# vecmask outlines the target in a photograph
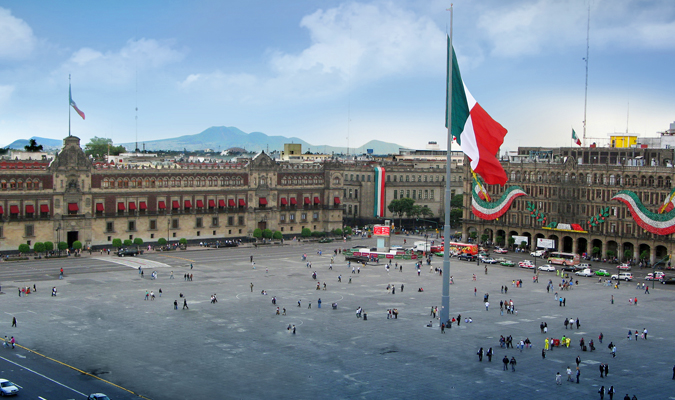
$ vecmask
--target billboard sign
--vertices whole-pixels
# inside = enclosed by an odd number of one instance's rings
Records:
[[[537,248],[555,249],[555,241],[552,239],[537,238]]]
[[[373,229],[373,235],[378,236],[390,236],[390,227],[385,225],[375,225]]]

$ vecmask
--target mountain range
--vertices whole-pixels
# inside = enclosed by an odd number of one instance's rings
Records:
[[[139,141],[138,145],[141,150],[155,151],[160,150],[172,150],[181,151],[185,149],[190,151],[210,149],[219,152],[234,147],[243,148],[252,152],[282,150],[285,143],[294,143],[302,145],[302,152],[325,153],[323,154],[340,153],[361,154],[366,153],[368,149],[372,149],[374,154],[397,154],[402,146],[392,143],[376,140],[370,141],[359,147],[341,147],[310,144],[296,137],[270,136],[260,132],[246,133],[235,127],[221,127],[211,127],[198,134],[180,136],[173,138],[145,141]],[[38,137],[32,137],[38,144],[42,144],[47,149],[59,149],[62,145],[62,140],[58,140]],[[20,139],[11,143],[8,147],[12,149],[23,149],[28,143],[28,139]],[[131,143],[114,143],[123,146],[129,151],[134,151],[135,143]]]

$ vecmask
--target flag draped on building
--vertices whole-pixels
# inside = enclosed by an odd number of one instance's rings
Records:
[[[483,178],[487,184],[495,184],[504,185],[508,180],[505,172],[496,156],[507,132],[505,128],[490,117],[487,113],[476,101],[463,83],[454,50],[448,36],[448,58],[447,65],[448,79],[452,75],[452,93],[446,93],[446,121],[448,121],[448,110],[450,109],[452,113],[450,120],[452,135],[470,160],[471,168]]]
[[[378,166],[374,168],[375,172],[375,188],[374,211],[374,217],[384,217],[385,209],[385,168]]]
[[[85,114],[78,108],[76,104],[72,98],[72,94],[71,89],[69,84],[69,97],[70,107],[71,105],[74,109],[83,120],[85,119]]]
[[[576,134],[576,133],[573,128],[572,131],[572,139],[574,142],[576,144],[580,146],[582,145],[582,143],[581,141]]]

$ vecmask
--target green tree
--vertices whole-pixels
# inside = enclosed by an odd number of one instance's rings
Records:
[[[264,229],[262,232],[262,234],[263,238],[268,239],[272,238],[273,234],[273,231],[270,229]]]
[[[632,258],[633,254],[632,250],[628,249],[627,248],[624,252],[624,257],[626,260],[630,260]]]
[[[509,237],[508,240],[508,245],[512,247],[515,243],[515,238],[511,237]]]
[[[303,228],[301,232],[301,237],[310,237],[312,234],[311,230],[308,228]]]
[[[615,251],[609,250],[606,252],[607,258],[611,258],[615,257],[616,254]]]
[[[257,239],[259,239],[263,237],[263,231],[259,228],[255,228],[253,232],[253,237]]]
[[[527,242],[525,241],[521,241],[520,246],[518,246],[522,249],[525,249],[527,246]]]
[[[473,232],[470,232],[469,236],[471,237],[469,238],[476,239],[478,235],[476,231],[472,231]]]
[[[352,235],[353,233],[353,231],[351,227],[345,227],[344,229],[344,233],[347,235]]]
[[[116,248],[118,248],[122,247],[122,240],[118,238],[114,238],[112,241],[112,246]]]
[[[451,201],[451,208],[462,208],[463,206],[463,194],[458,194],[454,196],[452,196]]]
[[[114,146],[112,139],[105,138],[93,137],[90,142],[85,145],[84,151],[86,155],[90,155],[99,160],[104,160],[107,154],[114,155],[118,155],[127,150],[122,146]]]
[[[163,246],[165,246],[167,244],[167,240],[165,238],[161,237],[160,237],[157,242],[158,242],[158,245]]]
[[[39,254],[44,252],[45,251],[45,247],[44,243],[40,242],[36,242],[33,247],[34,251]]]
[[[481,240],[483,243],[487,242],[488,238],[489,240],[489,235],[487,234],[482,234],[481,236]]]
[[[325,232],[321,231],[314,231],[310,234],[314,237],[321,237],[325,236]]]
[[[499,246],[503,246],[504,244],[504,236],[498,235],[495,239],[497,245]]]
[[[124,246],[127,247],[131,246],[133,244],[132,240],[128,239],[125,239],[123,242]]]
[[[186,247],[188,242],[186,238],[180,238],[179,240],[179,244],[183,246],[184,247]]]
[[[58,249],[62,251],[68,249],[68,243],[63,241],[58,243]]]
[[[73,242],[73,249],[77,250],[81,250],[82,249],[82,245],[81,241],[77,241]]]
[[[452,209],[450,212],[450,222],[451,226],[456,226],[460,225],[463,213],[461,209]]]
[[[45,251],[48,252],[53,251],[54,249],[54,243],[50,241],[45,241],[47,242],[44,242]]]
[[[640,258],[643,259],[648,259],[650,255],[650,254],[649,250],[645,250],[640,254]]]
[[[421,207],[420,214],[425,218],[433,218],[434,216],[434,214],[432,210],[426,205],[425,205]]]
[[[333,230],[332,233],[337,236],[342,236],[343,232],[342,229],[338,228],[337,228]]]
[[[40,152],[44,149],[42,145],[38,145],[35,139],[30,139],[28,145],[24,146],[24,148],[26,152]]]
[[[144,240],[138,237],[136,237],[135,239],[134,237],[133,243],[137,246],[142,246],[144,242],[142,241]]]
[[[25,254],[29,252],[31,250],[29,245],[24,243],[19,245],[18,250],[21,254]]]
[[[273,239],[278,240],[284,239],[283,238],[283,234],[279,231],[274,231],[273,235]]]

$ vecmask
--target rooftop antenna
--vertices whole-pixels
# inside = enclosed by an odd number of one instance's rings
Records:
[[[585,65],[585,93],[584,110],[583,133],[583,141],[585,145],[586,139],[587,115],[587,103],[588,81],[588,74],[589,52],[590,25],[590,2],[588,9],[587,32],[587,51],[585,59],[584,57]]]

